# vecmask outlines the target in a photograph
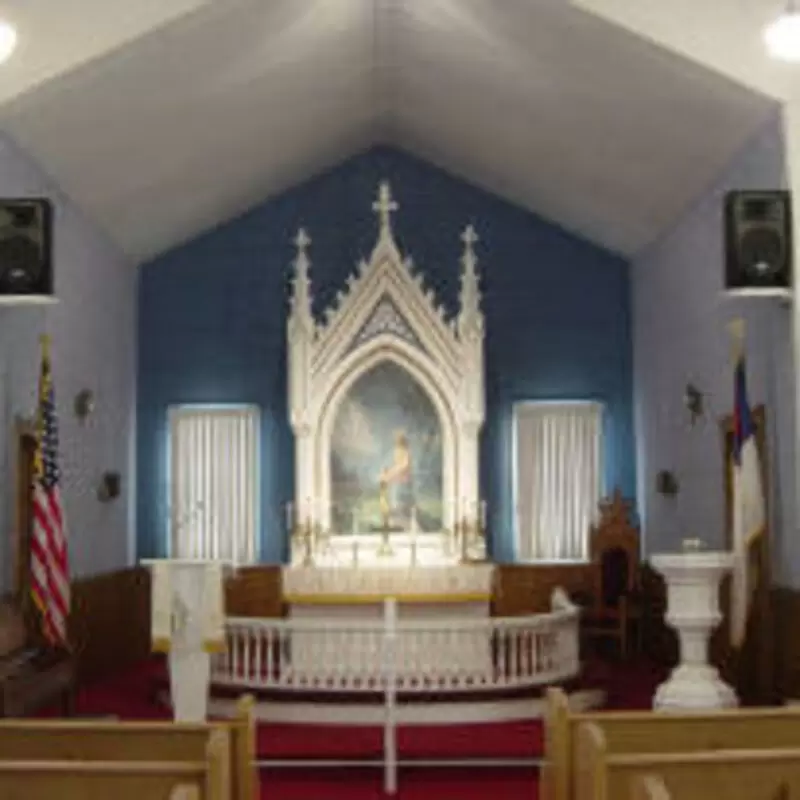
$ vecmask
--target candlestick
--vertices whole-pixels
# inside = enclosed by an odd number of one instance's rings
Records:
[[[293,505],[291,501],[286,503],[286,524],[287,530],[291,531],[293,528]]]

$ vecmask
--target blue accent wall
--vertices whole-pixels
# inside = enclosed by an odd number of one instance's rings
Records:
[[[393,225],[398,242],[451,313],[457,308],[462,229],[469,221],[476,225],[486,320],[487,417],[482,443],[481,482],[490,510],[491,550],[497,561],[513,558],[512,453],[512,406],[515,401],[537,399],[596,399],[607,404],[605,463],[606,484],[634,497],[635,475],[632,409],[632,353],[628,262],[399,150],[377,147],[162,256],[141,268],[139,294],[138,467],[137,514],[140,557],[164,554],[168,492],[166,470],[167,406],[179,403],[256,403],[262,410],[262,464],[261,481],[262,561],[281,561],[286,553],[282,510],[293,490],[293,440],[288,421],[286,375],[286,323],[292,244],[298,226],[306,226],[311,237],[312,278],[317,312],[327,307],[361,258],[369,257],[378,229],[371,208],[379,181],[387,179],[400,206]]]

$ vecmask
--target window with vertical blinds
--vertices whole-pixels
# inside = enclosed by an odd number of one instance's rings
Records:
[[[257,552],[259,418],[258,409],[254,407],[213,408],[188,406],[171,407],[169,414],[170,536],[170,555],[175,558],[198,558],[231,561],[238,564],[255,562]]]
[[[540,403],[518,403],[514,409],[514,478],[517,557],[523,561],[585,560],[588,556],[588,539],[590,526],[596,516],[603,489],[601,467],[603,408],[601,404],[588,402]]]

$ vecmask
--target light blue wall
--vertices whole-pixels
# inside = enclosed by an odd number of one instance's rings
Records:
[[[486,317],[487,419],[482,445],[482,485],[489,504],[493,552],[499,560],[512,557],[511,437],[512,403],[526,399],[598,399],[608,404],[606,480],[632,497],[635,487],[631,384],[632,366],[628,265],[625,261],[547,222],[398,151],[378,147],[258,207],[247,214],[157,259],[141,270],[138,419],[138,539],[141,556],[163,552],[167,516],[166,409],[172,403],[234,402],[258,404],[262,413],[262,554],[265,561],[281,561],[285,548],[281,508],[293,495],[293,443],[287,415],[285,330],[289,271],[296,228],[304,224],[312,237],[312,270],[317,310],[327,307],[361,257],[369,256],[377,229],[370,209],[379,180],[388,178],[401,208],[394,223],[398,240],[451,313],[456,309],[462,228],[471,221],[478,229]]]
[[[635,405],[640,507],[643,513],[647,552],[676,549],[683,538],[699,536],[713,546],[725,545],[722,448],[719,419],[732,411],[733,391],[730,341],[725,325],[736,316],[746,320],[748,379],[752,404],[766,404],[770,432],[775,579],[795,584],[800,578],[800,544],[794,535],[792,460],[793,419],[790,312],[775,300],[733,300],[723,294],[724,261],[722,207],[724,193],[730,189],[785,187],[784,143],[780,118],[775,118],[742,151],[718,180],[684,215],[674,228],[633,262]],[[708,415],[692,428],[683,405],[683,388],[691,380],[707,395]],[[677,499],[666,499],[655,492],[655,474],[661,469],[675,469],[682,487]]]
[[[4,532],[0,539],[0,590],[11,588],[14,555],[12,545],[15,468],[12,435],[16,415],[31,417],[35,412],[40,353],[39,338],[44,331],[52,335],[52,357],[61,436],[62,485],[72,574],[79,576],[110,571],[128,564],[132,553],[132,500],[134,467],[136,271],[19,148],[6,138],[0,137],[0,194],[5,197],[47,195],[55,205],[54,247],[55,289],[60,302],[52,307],[0,307],[0,488],[0,508]],[[122,475],[122,496],[110,504],[99,503],[95,494],[102,472],[116,469]],[[81,425],[73,414],[73,397],[85,387],[96,394],[96,413]]]

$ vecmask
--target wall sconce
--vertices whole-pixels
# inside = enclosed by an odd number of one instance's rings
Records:
[[[77,418],[83,423],[93,412],[95,405],[95,398],[93,392],[88,389],[83,389],[75,396],[74,403],[74,411]]]
[[[660,470],[656,477],[656,491],[663,496],[673,498],[679,493],[679,484],[674,472],[667,470]]]
[[[705,408],[704,395],[694,384],[688,383],[685,388],[684,393],[684,404],[690,416],[690,423],[693,427],[699,418],[703,416]]]
[[[99,502],[109,502],[119,497],[121,490],[121,475],[117,472],[105,472],[102,477],[100,485],[97,494]]]

